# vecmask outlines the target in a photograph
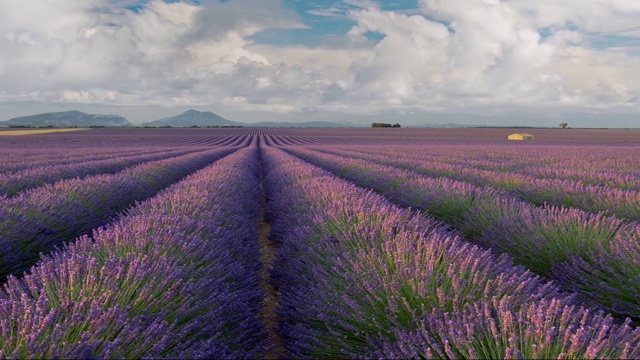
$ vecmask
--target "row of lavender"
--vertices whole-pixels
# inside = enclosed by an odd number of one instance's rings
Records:
[[[280,330],[287,350],[293,358],[328,356],[340,356],[374,358],[631,358],[640,356],[640,329],[633,330],[627,325],[615,325],[613,319],[577,306],[571,297],[520,267],[513,267],[507,257],[495,258],[490,252],[462,242],[437,221],[394,206],[380,196],[353,185],[278,149],[272,147],[264,149],[263,158],[267,172],[265,181],[269,202],[269,215],[273,223],[272,238],[281,244],[274,276],[280,288]]]
[[[0,151],[12,154],[17,148],[20,152],[34,150],[49,150],[84,149],[88,151],[118,149],[135,147],[140,148],[151,147],[199,147],[222,146],[233,146],[238,142],[242,142],[246,137],[250,137],[256,134],[257,129],[196,129],[180,128],[166,129],[114,128],[112,129],[92,129],[84,131],[62,132],[34,135],[12,136],[0,136]]]
[[[444,163],[436,158],[427,161],[421,157],[403,156],[379,150],[375,153],[321,148],[315,148],[320,151],[354,158],[363,159],[386,165],[412,170],[426,176],[435,177],[445,177],[455,180],[467,182],[479,186],[489,186],[507,191],[514,196],[536,205],[549,204],[559,206],[574,207],[586,211],[596,213],[602,212],[608,215],[635,221],[640,221],[640,190],[626,190],[600,185],[588,185],[578,180],[564,180],[553,178],[538,178],[520,173],[480,169],[461,164]],[[630,187],[640,186],[640,178],[627,174],[617,177],[619,183],[625,183]]]
[[[301,145],[329,145],[337,141],[334,139],[324,139],[311,136],[306,136],[296,135],[296,136],[280,134],[276,131],[264,131],[264,135],[263,139],[268,146],[278,146]]]
[[[58,171],[57,167],[65,165],[70,166],[85,163],[90,166],[101,166],[100,161],[108,161],[115,158],[158,155],[172,151],[179,152],[202,150],[212,147],[222,147],[245,146],[253,138],[247,135],[207,136],[206,139],[213,138],[214,140],[203,142],[200,136],[189,135],[180,141],[175,141],[175,133],[168,133],[163,136],[161,133],[156,134],[153,146],[141,146],[136,143],[142,139],[124,132],[116,135],[118,140],[126,139],[131,136],[131,144],[124,146],[112,145],[111,147],[99,146],[87,148],[74,146],[68,143],[66,147],[55,146],[55,138],[37,137],[40,141],[37,147],[19,146],[24,144],[15,144],[9,149],[1,148],[4,143],[0,140],[0,146],[3,156],[0,160],[0,175],[10,179],[0,178],[0,183],[11,181],[13,177],[29,177],[33,174],[19,174],[27,170],[38,172],[43,172],[48,167],[52,167],[49,171]],[[78,138],[82,138],[81,134],[73,134]]]
[[[77,166],[80,173],[75,176],[83,176],[83,172],[90,174],[91,170],[97,173],[110,171],[113,160],[130,160],[132,164],[160,158],[165,155],[192,152],[209,149],[213,147],[243,146],[250,141],[251,137],[232,137],[226,136],[217,143],[200,146],[167,146],[168,139],[163,141],[159,140],[152,146],[139,146],[134,143],[127,146],[99,147],[89,148],[69,146],[65,147],[55,147],[51,139],[43,138],[38,147],[30,148],[16,144],[15,148],[5,149],[0,148],[3,156],[0,160],[0,186],[9,187],[4,183],[11,183],[17,181],[31,181],[30,178],[45,177],[45,173],[54,173],[49,175],[52,179],[56,177],[63,178],[70,175],[66,167]],[[126,138],[126,134],[120,134],[119,138]],[[63,172],[60,176],[55,174]],[[90,169],[81,169],[85,167]]]
[[[0,294],[0,357],[21,358],[256,358],[267,348],[266,337],[258,317],[262,295],[256,273],[260,263],[256,229],[257,216],[260,206],[257,148],[254,144],[222,159],[165,190],[157,196],[139,204],[118,221],[93,233],[93,238],[84,236],[60,251],[47,256],[22,279],[11,277]]]
[[[137,155],[145,155],[167,151],[167,149],[155,147],[151,148],[129,147],[124,149],[120,148],[115,148],[105,149],[101,148],[95,149],[48,149],[44,151],[41,149],[14,149],[11,151],[4,149],[2,159],[0,159],[0,173],[5,174],[26,170],[43,166],[62,165],[85,161],[96,161],[109,159],[115,157],[119,157]]]
[[[5,196],[13,196],[22,191],[49,183],[68,178],[79,178],[97,174],[114,173],[139,164],[146,162],[170,158],[195,152],[199,149],[181,149],[179,150],[156,152],[148,154],[133,154],[127,153],[126,155],[112,156],[106,159],[94,160],[78,160],[66,163],[60,164],[45,165],[30,167],[26,169],[10,173],[0,174],[0,197]],[[27,163],[33,159],[30,159],[24,163]]]
[[[534,146],[516,146],[503,144],[479,145],[471,143],[462,145],[455,144],[423,145],[404,146],[385,144],[385,146],[352,146],[339,148],[365,154],[378,154],[383,153],[389,157],[415,160],[415,162],[436,163],[445,166],[441,171],[446,171],[446,166],[458,166],[482,170],[513,173],[540,178],[551,178],[578,181],[588,185],[602,185],[623,189],[640,190],[640,184],[638,180],[640,173],[638,158],[640,151],[637,146],[562,146],[556,145]]]
[[[463,233],[466,239],[503,253],[509,253],[517,263],[524,265],[536,273],[557,281],[564,289],[577,292],[583,302],[602,307],[608,312],[640,319],[640,249],[640,226],[636,223],[626,223],[619,219],[588,213],[575,209],[560,208],[551,206],[537,207],[492,188],[474,186],[470,184],[449,179],[425,177],[415,172],[357,159],[338,156],[294,147],[286,149],[291,153],[365,187],[374,189],[400,205],[417,208],[451,225]]]
[[[610,186],[625,189],[638,189],[637,178],[640,174],[637,158],[640,154],[640,150],[635,146],[575,146],[561,145],[529,146],[516,146],[503,144],[485,145],[477,145],[472,143],[462,146],[443,145],[433,146],[384,146],[384,153],[397,158],[408,158],[429,163],[434,162],[451,165],[458,165],[483,170],[490,170],[500,172],[511,172],[541,178],[552,178],[583,181],[585,184]],[[359,146],[348,149],[371,154],[380,153],[381,147]]]
[[[147,162],[133,166],[114,174],[103,174],[62,180],[25,191],[12,198],[0,198],[0,277],[4,278],[9,274],[15,274],[24,270],[35,263],[39,253],[46,253],[63,243],[106,223],[120,211],[125,209],[136,201],[148,198],[167,186],[179,180],[190,173],[238,149],[229,147],[196,152],[161,160]]]
[[[287,350],[294,356],[342,355],[388,357],[432,356],[437,357],[635,357],[640,355],[639,331],[613,324],[613,320],[577,307],[569,297],[520,268],[514,268],[506,258],[494,259],[490,253],[462,243],[433,220],[397,208],[375,195],[276,150],[266,148],[264,158],[269,174],[264,182],[270,196],[275,238],[283,244],[274,277],[282,291],[281,329]],[[199,180],[181,182],[160,196],[141,204],[116,223],[94,233],[95,242],[86,237],[47,258],[22,280],[11,278],[0,298],[1,357],[257,357],[269,346],[258,318],[261,296],[256,273],[259,267],[256,220],[259,207],[257,151],[254,145],[214,164],[220,167]]]

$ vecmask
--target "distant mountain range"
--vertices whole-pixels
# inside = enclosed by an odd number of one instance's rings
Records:
[[[29,116],[18,117],[5,121],[0,121],[0,125],[11,126],[41,126],[64,127],[84,127],[97,126],[120,127],[133,125],[125,118],[117,115],[107,115],[89,114],[78,111],[67,111],[63,112],[58,112],[46,113]]]
[[[159,127],[160,126],[184,127],[197,126],[201,127],[212,126],[246,126],[249,124],[231,121],[209,111],[201,112],[194,110],[189,110],[176,116],[163,118],[158,120],[143,123],[139,126]]]
[[[217,126],[232,126],[255,127],[346,127],[353,126],[353,124],[347,123],[316,121],[299,123],[287,122],[266,122],[248,123],[231,121],[209,111],[205,112],[201,112],[194,110],[189,110],[176,116],[164,118],[149,122],[142,123],[140,126],[151,126],[155,127],[160,126],[183,127],[200,126],[198,127]]]
[[[350,123],[316,121],[299,123],[289,122],[269,122],[247,123],[231,121],[209,111],[204,112],[189,110],[176,116],[168,117],[136,125],[130,123],[126,118],[116,115],[106,115],[88,114],[78,111],[54,112],[13,118],[6,121],[0,121],[0,126],[26,126],[79,127],[101,126],[110,127],[125,127],[129,126],[158,127],[166,126],[175,127],[215,127],[232,126],[255,127],[352,127],[357,125]]]
[[[266,122],[246,123],[229,120],[209,111],[204,112],[189,110],[177,115],[139,124],[132,124],[124,117],[117,115],[88,114],[80,111],[73,110],[62,112],[53,112],[27,116],[17,117],[4,121],[0,121],[0,127],[20,126],[35,127],[126,127],[134,126],[149,127],[161,127],[165,126],[172,127],[218,127],[231,126],[254,127],[313,127],[317,128],[336,127],[368,127],[372,124],[360,123],[320,121],[298,122]],[[416,124],[402,125],[403,127],[420,128],[466,128],[489,127],[514,128],[529,128],[534,126],[519,126],[509,125],[505,126],[487,125],[470,125],[451,122],[434,124]],[[584,118],[595,118],[596,115],[582,114]],[[636,124],[629,123],[628,128],[637,128]]]

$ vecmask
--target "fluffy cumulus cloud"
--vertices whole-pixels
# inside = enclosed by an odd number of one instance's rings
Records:
[[[251,42],[246,38],[264,29],[302,27],[295,14],[276,0],[255,1],[241,0],[222,2],[213,1],[204,3],[151,1],[138,4],[131,2],[127,8],[120,2],[106,2],[98,0],[0,0],[0,46],[2,54],[0,62],[0,100],[5,101],[26,99],[65,102],[110,102],[116,104],[198,104],[229,97],[234,98],[242,97],[258,102],[270,102],[269,94],[262,89],[274,83],[280,87],[274,94],[275,98],[313,78],[308,71],[295,67],[272,65],[261,55],[245,49]]]
[[[184,1],[142,0],[0,0],[0,99],[1,103],[32,101],[47,103],[137,105],[202,105],[223,106],[241,110],[257,110],[293,113],[316,109],[354,113],[394,111],[490,111],[494,109],[524,111],[575,112],[579,111],[640,112],[640,25],[640,3],[636,0],[419,0],[417,9],[386,10],[383,2],[355,0],[330,3],[325,9],[315,6],[305,15],[341,19],[351,24],[344,33],[310,45],[259,42],[255,36],[272,30],[310,31],[314,24],[279,0]]]
[[[379,103],[430,108],[458,109],[464,107],[544,108],[576,111],[580,109],[627,108],[639,109],[640,81],[632,74],[640,69],[639,47],[623,48],[596,48],[591,41],[597,37],[631,36],[638,28],[636,20],[640,14],[638,3],[634,1],[593,1],[583,5],[577,1],[564,2],[515,0],[509,1],[485,0],[421,0],[420,5],[421,15],[410,16],[382,10],[374,6],[350,12],[357,24],[350,32],[351,37],[363,39],[369,33],[381,34],[383,38],[372,49],[367,61],[352,65],[354,77],[350,85],[352,92]]]

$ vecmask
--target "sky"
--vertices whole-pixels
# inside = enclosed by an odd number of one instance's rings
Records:
[[[640,127],[640,0],[318,0],[190,0],[0,0],[0,120],[52,111],[80,110],[91,113],[123,115],[135,124],[177,114],[190,109],[214,112],[233,121],[348,121],[358,124],[383,121],[405,125],[454,123],[474,125],[557,127],[563,121],[574,127]]]

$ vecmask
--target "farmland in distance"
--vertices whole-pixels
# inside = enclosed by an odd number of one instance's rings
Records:
[[[305,358],[328,357],[379,358],[640,358],[640,130],[470,128],[458,129],[381,128],[311,129],[295,128],[182,128],[133,129],[94,129],[0,137],[0,353],[0,357],[191,358]],[[510,142],[507,135],[524,130],[536,139]]]

